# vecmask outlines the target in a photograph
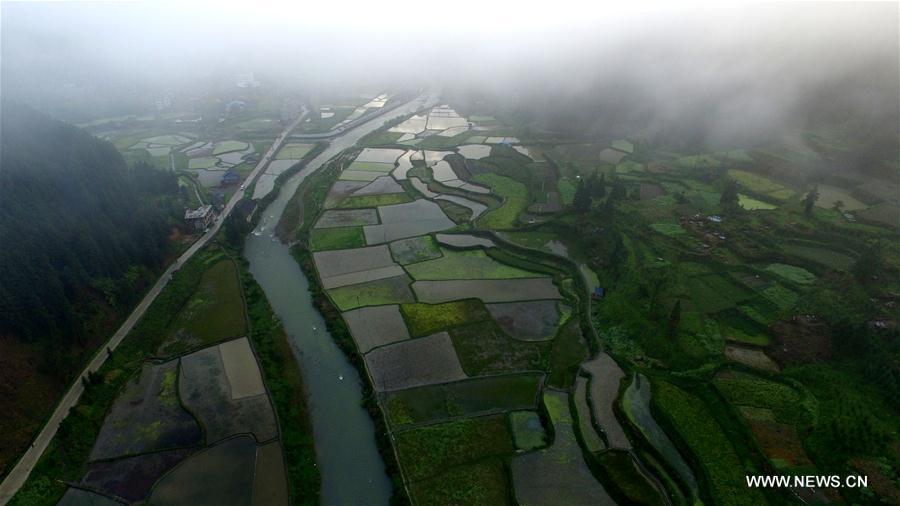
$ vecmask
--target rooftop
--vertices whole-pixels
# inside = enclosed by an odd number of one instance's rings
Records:
[[[212,212],[212,205],[204,205],[194,209],[187,209],[185,212],[185,220],[201,218]]]

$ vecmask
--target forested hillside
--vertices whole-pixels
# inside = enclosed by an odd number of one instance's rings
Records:
[[[182,210],[175,175],[143,166],[128,167],[114,146],[79,129],[15,104],[4,102],[0,114],[0,203],[0,332],[0,396],[16,407],[3,419],[15,425],[15,430],[6,431],[0,443],[0,472],[21,437],[27,439],[55,400],[54,394],[80,367],[83,359],[106,337],[146,287],[166,257],[171,227]],[[17,403],[24,396],[34,401]]]

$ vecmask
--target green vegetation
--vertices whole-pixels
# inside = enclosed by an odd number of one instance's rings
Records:
[[[416,337],[426,336],[442,330],[446,330],[473,321],[484,321],[490,319],[490,315],[481,301],[477,299],[469,299],[438,304],[427,304],[423,303],[407,304],[402,304],[400,308],[405,320],[411,336]]]
[[[223,259],[206,270],[196,291],[179,312],[169,329],[166,341],[161,350],[165,355],[172,355],[189,348],[200,346],[229,338],[245,335],[247,330],[240,284],[234,264],[230,259]]]
[[[475,376],[490,373],[511,372],[527,370],[542,370],[546,368],[552,342],[524,342],[509,338],[493,320],[489,320],[456,327],[449,331],[464,371],[470,376]]]
[[[407,193],[394,193],[390,194],[351,196],[343,199],[337,207],[340,208],[368,208],[386,205],[390,205],[410,202],[413,200]]]
[[[775,209],[777,206],[768,203],[757,199],[752,198],[742,194],[739,194],[738,205],[746,210],[766,210]]]
[[[634,145],[576,142],[529,125],[496,135],[516,135],[537,148],[539,161],[528,160],[508,146],[493,146],[489,156],[470,163],[471,181],[490,187],[493,195],[478,199],[490,208],[476,223],[478,229],[501,231],[506,240],[537,251],[530,252],[513,247],[462,251],[437,246],[429,235],[390,243],[391,255],[416,281],[421,300],[449,300],[465,296],[501,301],[488,279],[551,275],[572,314],[531,342],[514,324],[542,318],[536,306],[487,316],[484,304],[474,299],[432,305],[416,303],[405,289],[374,297],[353,287],[334,297],[342,309],[410,297],[399,310],[415,339],[446,329],[467,375],[509,374],[504,379],[546,372],[546,410],[556,424],[548,438],[523,389],[504,395],[494,376],[379,395],[394,437],[420,431],[420,425],[511,411],[506,418],[517,449],[534,450],[513,456],[503,452],[471,460],[440,459],[431,464],[429,452],[400,454],[411,496],[417,503],[480,502],[600,502],[591,487],[599,476],[606,490],[622,503],[659,503],[660,499],[627,454],[612,452],[582,455],[566,400],[580,368],[594,346],[593,325],[606,349],[624,371],[653,379],[654,399],[645,388],[639,415],[631,405],[629,433],[640,461],[663,482],[676,499],[728,504],[781,503],[790,499],[780,491],[746,490],[743,479],[745,473],[784,472],[883,473],[886,484],[896,477],[896,431],[889,430],[897,397],[896,297],[900,264],[896,243],[896,198],[853,172],[837,174],[821,170],[817,155],[782,146],[715,152],[702,145],[672,147],[644,139]],[[803,208],[813,180],[831,203]],[[470,226],[467,211],[441,204],[462,231]],[[497,119],[522,127],[530,122],[508,111],[489,110]],[[576,269],[587,275],[589,288],[604,288],[587,305]],[[870,492],[841,491],[846,502],[869,503]],[[421,146],[454,145],[457,139],[431,136]],[[430,468],[414,478],[407,470],[411,460]],[[542,496],[568,486],[579,496]],[[555,262],[541,252],[567,256],[574,264]],[[397,135],[371,135],[366,141],[391,142]],[[754,356],[767,366],[751,375],[752,360]],[[874,207],[848,213],[857,204],[847,196]],[[873,227],[872,216],[881,216],[888,228]],[[377,206],[381,202],[365,200],[344,205]],[[564,208],[551,210],[556,191]],[[523,214],[530,204],[542,204],[534,213]],[[412,174],[428,170],[417,160]],[[863,383],[863,392],[848,392]]]
[[[413,302],[414,298],[409,288],[410,280],[406,275],[335,288],[328,291],[329,295],[337,306],[343,311],[365,306],[374,305],[406,303]]]
[[[610,450],[599,454],[598,459],[604,472],[617,490],[626,498],[629,504],[660,505],[666,504],[665,501],[636,465],[628,452]]]
[[[316,229],[310,230],[309,237],[309,246],[312,251],[320,251],[340,249],[358,248],[366,246],[365,239],[362,227],[342,227],[338,228]]]
[[[385,129],[385,130],[373,132],[367,135],[360,140],[359,145],[367,147],[374,147],[395,144],[404,134],[396,132],[390,132]]]
[[[188,169],[208,169],[214,167],[218,162],[218,158],[214,157],[201,157],[197,158],[191,158],[188,163]]]
[[[240,272],[251,328],[250,336],[262,370],[265,383],[277,413],[280,427],[280,440],[283,447],[287,469],[290,500],[292,504],[317,504],[320,480],[317,466],[313,433],[302,374],[284,329],[275,315],[262,289],[256,282],[245,264],[241,264]]]
[[[0,332],[4,337],[1,354],[6,358],[0,372],[0,383],[9,386],[0,405],[5,415],[0,418],[0,429],[5,435],[0,450],[0,474],[6,471],[50,413],[55,402],[102,341],[117,328],[163,268],[167,258],[188,246],[180,230],[173,230],[173,224],[181,224],[187,199],[179,188],[176,173],[160,171],[141,161],[129,167],[113,145],[66,123],[55,121],[26,107],[3,101],[0,107],[0,200],[4,209],[0,216],[0,233],[9,247],[0,248],[0,270],[2,274]]]
[[[744,188],[755,193],[766,194],[779,200],[785,200],[795,193],[766,177],[745,171],[733,169],[728,171],[728,176],[735,180]]]
[[[341,158],[321,168],[308,176],[298,188],[296,192],[287,203],[276,227],[276,235],[283,241],[292,240],[294,236],[306,231],[311,228],[313,221],[323,207],[331,185],[340,176],[341,166]],[[324,144],[320,143],[315,150],[306,155],[311,156],[324,149]]]
[[[560,194],[560,199],[564,205],[571,205],[574,201],[576,190],[576,185],[568,179],[559,179],[557,185],[558,191]]]
[[[611,144],[611,148],[627,153],[632,153],[634,150],[634,145],[626,140],[614,140]]]
[[[417,504],[440,506],[449,504],[496,505],[508,503],[510,486],[503,460],[498,458],[491,458],[472,464],[455,467],[431,479],[415,482],[409,486]]]
[[[66,488],[62,480],[79,481],[84,472],[89,453],[112,403],[119,395],[126,383],[150,357],[158,356],[157,350],[166,335],[174,329],[178,329],[186,308],[191,308],[193,317],[199,321],[218,315],[222,308],[218,305],[191,305],[200,294],[210,295],[212,290],[236,290],[239,307],[230,309],[236,312],[241,328],[245,330],[242,282],[246,291],[247,310],[252,324],[249,332],[259,359],[266,384],[283,425],[281,434],[290,481],[292,503],[298,504],[316,504],[319,477],[315,462],[315,454],[300,373],[280,323],[274,316],[262,292],[244,266],[240,270],[240,282],[232,260],[224,257],[222,250],[214,246],[199,253],[176,273],[139,322],[96,374],[92,375],[79,402],[62,424],[51,445],[25,485],[14,499],[12,504],[38,504],[55,503]],[[176,376],[173,370],[162,376],[158,401],[166,407],[178,402],[175,387]],[[158,430],[160,419],[150,424],[151,430]],[[150,432],[147,437],[157,437]],[[152,473],[146,478],[156,478]]]
[[[426,423],[448,418],[482,413],[534,408],[541,380],[541,376],[534,374],[524,374],[478,378],[442,385],[420,387],[386,394],[384,402],[390,422],[397,427],[412,424]]]
[[[713,383],[727,400],[738,406],[746,406],[770,410],[774,415],[776,421],[791,425],[802,425],[811,422],[814,407],[804,404],[801,395],[788,385],[768,380],[743,373],[734,373],[730,372],[716,377]]]
[[[345,170],[361,171],[366,172],[374,172],[387,173],[393,170],[394,166],[394,163],[370,162],[353,161]]]
[[[777,283],[772,283],[771,285],[760,292],[763,298],[769,302],[775,305],[778,309],[783,310],[789,309],[793,307],[799,298],[797,294],[791,290]]]
[[[680,436],[698,462],[709,484],[710,492],[716,503],[727,504],[762,504],[763,499],[758,489],[747,489],[744,480],[745,470],[740,458],[718,424],[714,415],[703,401],[670,383],[660,381],[654,383],[653,394],[653,403]]]
[[[812,283],[816,279],[815,275],[800,267],[777,263],[767,265],[766,270],[775,274],[788,281],[802,285],[806,285]]]
[[[182,306],[187,302],[199,284],[208,262],[221,260],[220,255],[197,255],[175,274],[166,289],[161,292],[142,318],[86,386],[85,392],[67,417],[62,422],[56,435],[32,472],[28,480],[12,500],[13,505],[50,504],[57,502],[64,492],[66,487],[62,480],[77,481],[81,479],[82,469],[108,410],[127,381],[141,366],[142,361],[155,352],[167,330]]]
[[[589,358],[589,349],[583,337],[578,319],[570,319],[559,332],[553,343],[551,351],[549,385],[560,388],[567,388],[573,385],[580,365],[583,361]]]
[[[800,244],[788,244],[784,249],[788,253],[801,259],[808,260],[835,270],[844,271],[849,271],[853,266],[855,259],[849,255],[829,249],[823,245],[823,246]]]
[[[545,433],[542,426],[540,418],[536,412],[530,411],[516,411],[510,413],[510,424],[516,447],[522,450],[532,450],[546,445]]]
[[[524,185],[508,177],[488,173],[476,175],[473,180],[489,187],[504,200],[501,207],[490,211],[478,219],[477,223],[479,227],[498,230],[513,228],[520,213],[524,211],[527,206],[527,189]]]
[[[413,481],[439,475],[442,471],[458,465],[473,462],[490,457],[510,454],[515,450],[504,414],[485,417],[459,420],[400,432],[396,436],[396,445],[405,474]]]
[[[438,258],[442,255],[440,247],[432,236],[422,236],[393,242],[389,245],[393,259],[401,265],[406,265],[427,260]]]
[[[805,445],[816,463],[826,470],[843,471],[847,469],[846,460],[861,453],[887,457],[892,451],[884,445],[893,439],[900,419],[886,404],[876,386],[869,384],[852,368],[821,364],[803,366],[785,372],[787,376],[803,382],[818,402],[814,427]]]
[[[679,224],[675,223],[654,223],[649,226],[658,232],[668,236],[673,236],[685,234],[686,232]]]
[[[555,233],[549,229],[541,228],[541,229],[518,232],[506,232],[502,233],[502,237],[509,241],[522,246],[534,249],[542,249],[549,242],[559,239]]]
[[[214,147],[213,155],[218,155],[230,152],[236,151],[240,151],[248,148],[248,143],[241,141],[228,140],[217,142]]]
[[[301,144],[291,143],[283,146],[278,152],[275,157],[275,159],[294,159],[298,160],[303,158],[314,146],[314,144]]]
[[[541,274],[521,269],[501,263],[491,258],[482,249],[459,251],[447,248],[442,248],[443,257],[409,265],[405,268],[415,280],[485,279],[507,279],[540,277]]]

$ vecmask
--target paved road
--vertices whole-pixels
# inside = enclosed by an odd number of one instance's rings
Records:
[[[117,331],[92,359],[66,393],[31,445],[0,485],[0,506],[5,505],[21,487],[56,433],[61,422],[67,416],[69,411],[77,402],[84,390],[82,380],[88,373],[97,371],[107,359],[107,348],[114,351],[170,280],[173,274],[216,235],[225,219],[242,197],[244,191],[237,191],[228,202],[219,217],[203,236],[199,239],[174,262],[170,265]],[[246,180],[247,185],[262,172],[291,131],[306,116],[304,112],[280,134]]]
[[[407,100],[405,99],[396,101],[390,105],[381,108],[373,114],[365,115],[326,132],[302,134],[294,134],[291,139],[298,140],[325,140],[342,135],[348,131],[358,126],[368,122],[402,105],[405,105],[414,100],[422,97],[421,89],[414,98]]]

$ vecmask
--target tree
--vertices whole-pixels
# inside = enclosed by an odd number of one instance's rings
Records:
[[[739,186],[736,180],[730,178],[726,180],[720,199],[720,206],[725,211],[731,211],[739,208]]]
[[[814,186],[806,195],[804,199],[804,214],[810,215],[815,204],[819,197],[817,186]]]
[[[580,213],[584,213],[590,210],[592,202],[591,196],[583,179],[579,179],[573,202],[575,209]]]
[[[177,205],[179,192],[176,175],[139,163],[130,168],[112,143],[95,138],[79,128],[54,120],[31,109],[4,101],[0,106],[0,204],[0,240],[8,238],[0,254],[0,335],[46,344],[50,350],[57,350],[64,362],[71,343],[87,341],[95,318],[109,318],[95,301],[124,306],[139,296],[138,277],[159,267],[166,257],[172,226],[184,210]],[[55,362],[50,370],[54,373],[65,373]],[[43,356],[56,361],[53,351]]]
[[[866,284],[883,268],[882,245],[880,242],[875,242],[864,249],[854,264],[853,269],[853,273],[861,283]]]
[[[679,298],[676,302],[670,313],[669,317],[668,328],[669,337],[674,338],[676,334],[678,328],[680,324],[681,316],[681,304]]]
[[[832,206],[835,211],[840,212],[841,210],[844,206],[845,205],[843,201],[839,199],[834,202],[833,206]]]
[[[621,200],[626,197],[627,191],[625,186],[623,182],[616,178],[614,178],[610,192],[609,200]]]
[[[605,178],[605,174],[600,174],[598,178],[597,172],[594,172],[588,180],[588,187],[590,196],[594,199],[601,199],[606,195]]]

